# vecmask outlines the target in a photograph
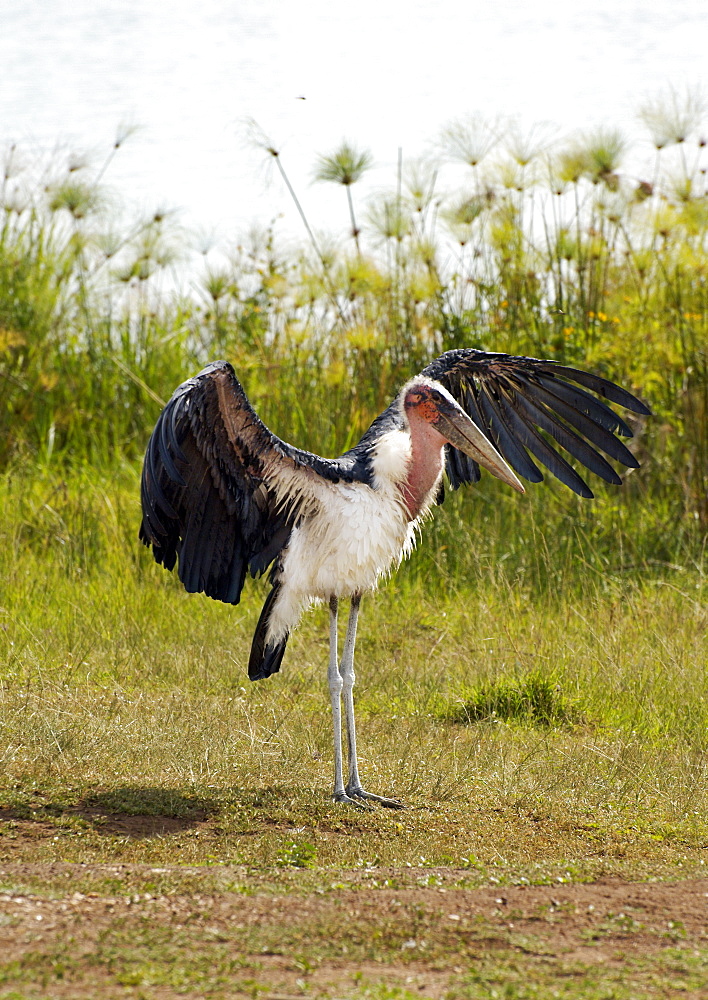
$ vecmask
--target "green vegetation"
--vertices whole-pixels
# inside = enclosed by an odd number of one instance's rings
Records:
[[[563,698],[560,684],[553,675],[546,672],[539,671],[530,673],[521,679],[512,679],[503,677],[496,681],[484,683],[473,689],[471,695],[467,696],[461,705],[455,707],[450,716],[451,720],[463,723],[491,720],[506,721],[516,721],[530,724],[563,726],[582,719],[576,709]]]
[[[190,248],[170,214],[161,209],[145,220],[121,222],[102,183],[108,163],[95,170],[79,160],[34,170],[14,147],[6,152],[0,199],[3,208],[0,242],[1,461],[110,464],[124,457],[138,459],[160,403],[186,375],[214,357],[229,356],[263,416],[283,435],[330,453],[348,446],[387,402],[397,386],[440,350],[468,345],[582,363],[643,393],[657,417],[638,429],[644,468],[619,495],[633,503],[648,493],[668,524],[705,527],[708,517],[708,360],[708,287],[706,271],[708,211],[701,109],[689,94],[682,104],[672,95],[641,111],[655,146],[653,161],[636,166],[637,154],[614,129],[552,143],[540,129],[523,135],[513,123],[504,129],[475,117],[453,123],[441,132],[433,159],[400,164],[392,193],[373,197],[355,213],[353,189],[372,166],[370,155],[347,142],[317,162],[315,177],[345,187],[351,239],[335,240],[312,233],[310,250],[285,251],[272,232],[257,234],[223,254],[204,246],[196,296],[168,292],[173,266]],[[251,138],[288,178],[277,147],[253,125]]]
[[[318,161],[316,179],[340,184],[347,235],[337,244],[311,231],[307,248],[286,253],[269,231],[222,255],[205,249],[191,296],[174,290],[189,247],[169,213],[122,222],[102,184],[115,149],[97,170],[78,162],[34,168],[15,148],[6,153],[0,204],[0,893],[31,893],[62,906],[68,886],[106,908],[104,931],[69,959],[50,938],[0,961],[0,996],[153,995],[259,996],[279,985],[267,958],[276,951],[290,971],[279,987],[291,994],[297,977],[326,996],[425,996],[405,976],[430,973],[436,997],[544,996],[670,996],[676,982],[688,990],[705,981],[705,948],[695,936],[653,931],[651,954],[631,946],[640,918],[613,910],[577,948],[623,939],[624,956],[594,969],[587,952],[548,954],[537,933],[479,919],[463,944],[409,899],[405,924],[378,912],[349,917],[351,962],[366,969],[344,992],[313,970],[335,961],[331,914],[303,913],[299,930],[282,914],[260,928],[201,913],[200,892],[224,908],[237,898],[346,899],[369,892],[565,885],[609,877],[676,880],[705,873],[708,724],[706,530],[708,526],[708,203],[705,150],[696,98],[671,96],[641,111],[656,149],[638,173],[625,139],[612,129],[564,142],[471,118],[450,124],[437,140],[437,163],[401,164],[391,195],[356,198],[371,157],[350,142]],[[519,499],[486,476],[478,488],[451,495],[425,530],[421,547],[363,613],[357,690],[362,772],[372,790],[403,798],[407,812],[347,812],[330,803],[331,753],[325,689],[326,612],[316,609],[292,638],[283,673],[263,684],[247,685],[245,664],[264,586],[254,581],[237,609],[190,596],[137,545],[139,459],[163,399],[210,358],[229,357],[265,422],[283,437],[329,455],[349,447],[402,382],[439,351],[461,345],[550,357],[596,370],[640,393],[656,416],[637,426],[633,446],[643,464],[617,491],[600,485],[591,504],[548,482]],[[185,909],[171,932],[144,910],[162,897]],[[288,179],[278,148],[254,128],[251,136]],[[424,933],[431,944],[427,955],[407,944]],[[141,916],[119,907],[141,893]],[[446,959],[452,947],[463,957],[453,975]],[[0,915],[0,941],[17,925]]]

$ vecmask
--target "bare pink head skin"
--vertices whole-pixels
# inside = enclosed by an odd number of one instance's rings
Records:
[[[444,465],[444,446],[449,443],[485,468],[495,476],[522,494],[524,487],[499,453],[447,390],[435,380],[418,377],[405,385],[399,397],[403,413],[409,428],[411,439],[411,459],[406,480],[402,487],[405,503],[413,519],[431,502],[431,493],[439,481]]]

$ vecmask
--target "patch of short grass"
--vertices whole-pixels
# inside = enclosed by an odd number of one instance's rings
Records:
[[[554,962],[544,961],[542,957],[524,961],[512,949],[506,955],[483,956],[477,968],[462,975],[446,994],[446,1000],[489,1000],[501,996],[522,1000],[545,1000],[550,996],[570,1000],[651,1000],[659,996],[667,1000],[691,995],[700,996],[704,988],[708,971],[708,952],[668,949],[652,954],[615,953],[615,962],[609,964],[598,955],[598,961],[567,958]]]
[[[579,707],[573,704],[563,694],[560,681],[555,676],[536,671],[519,678],[502,677],[495,681],[488,681],[472,689],[460,704],[454,706],[447,712],[447,718],[454,722],[465,724],[487,721],[500,721],[543,726],[567,726],[584,721],[584,716]]]

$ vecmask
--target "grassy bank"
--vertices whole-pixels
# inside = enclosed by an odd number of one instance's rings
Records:
[[[553,993],[571,1000],[643,1000],[699,993],[705,980],[706,733],[708,729],[706,576],[699,563],[633,569],[620,557],[582,564],[534,527],[534,511],[514,528],[527,540],[496,561],[503,523],[494,496],[471,507],[497,536],[483,559],[419,553],[365,609],[360,632],[357,689],[360,763],[369,788],[404,799],[405,813],[347,811],[331,803],[331,740],[326,688],[326,618],[322,607],[305,616],[280,674],[258,685],[247,682],[245,663],[263,589],[254,583],[237,609],[188,595],[136,545],[137,469],[128,465],[108,476],[89,469],[64,476],[16,474],[2,479],[0,646],[0,995],[8,1000],[113,995],[133,998],[315,996],[358,1000],[488,1000],[500,994],[531,1000]],[[463,519],[475,544],[482,544],[486,525],[454,501],[438,531],[460,533]]]

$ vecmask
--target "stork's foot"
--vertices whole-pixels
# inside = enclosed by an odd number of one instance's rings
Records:
[[[345,789],[347,794],[351,800],[359,800],[378,803],[384,807],[394,809],[406,809],[405,805],[398,800],[377,795],[366,791],[359,785],[354,786],[350,785]]]
[[[342,792],[338,793],[333,793],[332,797],[335,802],[352,806],[362,811],[372,811],[371,807],[363,804],[355,798],[350,796],[347,792]]]

